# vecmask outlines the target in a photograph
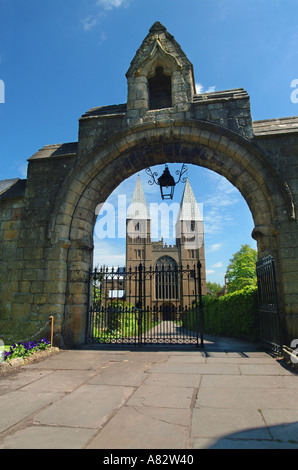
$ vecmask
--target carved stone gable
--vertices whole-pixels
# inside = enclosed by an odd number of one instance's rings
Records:
[[[134,58],[126,75],[128,83],[128,98],[127,102],[128,118],[140,123],[148,111],[156,111],[166,108],[172,108],[176,112],[180,110],[185,110],[193,100],[195,92],[195,88],[192,65],[182,50],[180,46],[161,23],[156,22],[151,28],[147,36],[138,50]]]

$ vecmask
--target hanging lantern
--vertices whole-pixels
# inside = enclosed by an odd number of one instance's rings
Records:
[[[181,181],[185,183],[187,178],[181,176],[188,170],[185,164],[183,164],[181,170],[176,170],[176,174],[180,176],[176,182],[171,174],[166,163],[164,173],[159,178],[155,179],[158,175],[156,172],[153,173],[150,168],[145,170],[148,175],[153,179],[148,182],[151,185],[156,184],[160,186],[161,196],[163,200],[168,199],[173,199],[174,191],[176,185]]]

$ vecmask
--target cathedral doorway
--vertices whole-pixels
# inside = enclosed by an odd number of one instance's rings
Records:
[[[164,302],[161,307],[163,314],[163,321],[169,321],[176,320],[177,317],[176,312],[175,306],[172,303],[168,302]]]

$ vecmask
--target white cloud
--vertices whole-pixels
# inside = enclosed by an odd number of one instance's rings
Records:
[[[127,6],[128,5],[128,1],[126,0],[97,0],[96,6],[102,6],[105,10],[109,10],[123,6]]]
[[[211,267],[214,268],[219,268],[223,267],[223,263],[221,262],[219,262],[215,264]]]
[[[107,16],[107,12],[115,8],[124,7],[129,7],[129,0],[98,0],[95,4],[96,10],[81,20],[81,22],[85,31],[90,31],[100,24],[103,19]],[[103,31],[101,34],[100,41],[102,42],[106,40],[106,35]]]
[[[213,270],[206,270],[206,274],[208,275],[213,274],[216,272]]]
[[[220,243],[216,243],[218,244],[214,244],[210,246],[209,251],[214,252],[214,251],[218,251],[222,246],[222,244]]]
[[[204,216],[205,234],[217,234],[221,233],[234,222],[234,215],[232,211],[233,206],[241,201],[241,194],[228,180],[215,173],[210,173],[212,181],[211,180],[212,187],[210,191],[210,196],[205,199],[204,204]]]
[[[104,266],[102,265],[109,266],[125,266],[125,244],[113,243],[110,241],[96,240],[95,238],[94,243],[94,249],[93,262],[94,266]]]
[[[198,83],[195,84],[197,94],[199,94],[203,93],[204,88],[202,84]]]
[[[217,86],[210,86],[205,90],[203,85],[200,83],[196,83],[195,85],[196,89],[196,93],[198,94],[207,93],[211,93],[215,91],[216,87]]]
[[[97,20],[93,15],[89,15],[84,19],[81,20],[81,22],[85,31],[89,31],[93,29],[97,24]]]

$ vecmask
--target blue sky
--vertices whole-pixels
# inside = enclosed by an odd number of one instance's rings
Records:
[[[0,0],[0,84],[5,85],[4,100],[0,93],[0,179],[26,177],[27,159],[43,146],[49,144],[78,141],[78,120],[83,113],[92,107],[126,102],[127,88],[125,74],[138,48],[154,22],[161,21],[175,38],[193,64],[198,91],[244,88],[250,94],[253,120],[258,120],[298,115],[298,104],[291,101],[291,83],[298,78],[298,0],[62,0]],[[188,175],[198,201],[204,204],[205,236],[208,279],[222,283],[227,264],[232,255],[244,243],[255,244],[250,235],[253,228],[252,218],[245,202],[237,190],[221,177],[203,168],[189,166]],[[124,264],[123,240],[96,240],[95,258],[101,264]],[[126,193],[128,203],[132,194],[137,174],[118,187],[111,200],[121,193]],[[148,179],[142,172],[141,177],[148,202],[158,201],[158,190],[154,193],[147,183]],[[180,202],[182,187],[176,192],[176,201]]]

